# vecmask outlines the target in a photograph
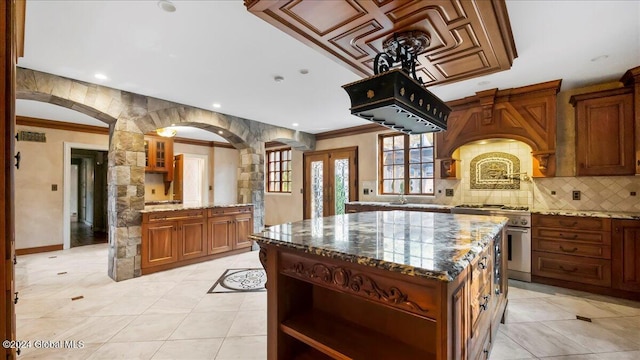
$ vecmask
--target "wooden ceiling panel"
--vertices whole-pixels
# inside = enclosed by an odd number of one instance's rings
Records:
[[[323,52],[363,77],[374,75],[372,66],[375,56],[384,49],[382,43],[398,32],[418,30],[428,33],[431,44],[419,54],[417,72],[427,86],[463,80],[509,69],[517,55],[504,0],[374,0],[358,1],[352,0],[330,1],[302,0],[245,0],[245,5],[249,11],[308,45]]]
[[[354,0],[332,1],[310,1],[296,0],[288,2],[285,6],[280,7],[280,11],[288,16],[289,18],[294,19],[319,36],[323,36],[336,29],[347,26],[368,13]]]

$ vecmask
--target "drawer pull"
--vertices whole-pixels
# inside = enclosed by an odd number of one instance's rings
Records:
[[[577,271],[578,269],[577,267],[573,267],[575,268],[568,270],[570,269],[566,269],[561,265],[558,267],[563,271],[568,273],[572,273]]]
[[[560,225],[565,226],[572,227],[578,224],[578,222],[577,221],[569,222],[564,221],[560,220],[559,223]]]
[[[565,236],[565,235],[561,233],[560,232],[559,237],[566,239],[576,239],[578,236],[578,234],[574,234],[573,236]]]
[[[479,305],[480,310],[482,311],[486,311],[488,308],[489,301],[490,297],[490,295],[485,295],[484,297],[483,295],[484,303]]]
[[[567,253],[572,253],[577,251],[579,249],[575,247],[572,249],[565,249],[561,244],[560,246],[560,250]]]
[[[482,258],[480,262],[479,260],[478,267],[483,270],[487,268],[487,258],[486,256]]]

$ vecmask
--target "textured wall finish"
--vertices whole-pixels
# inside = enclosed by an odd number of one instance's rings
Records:
[[[240,178],[238,182],[238,201],[254,204],[254,231],[262,229],[264,210],[264,178],[263,163],[264,141],[282,141],[298,149],[314,149],[316,139],[313,135],[170,102],[89,83],[82,82],[32,70],[19,68],[17,72],[17,98],[47,102],[78,111],[110,124],[109,167],[108,174],[109,276],[118,281],[141,275],[140,259],[141,233],[141,211],[144,207],[145,184],[145,156],[143,139],[144,133],[174,124],[195,126],[210,131],[223,131],[223,136],[241,151]]]

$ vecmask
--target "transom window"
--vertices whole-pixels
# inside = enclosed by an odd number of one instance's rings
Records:
[[[434,195],[434,154],[433,133],[429,133],[413,135],[397,134],[380,134],[379,142],[379,190],[381,194],[427,195]]]
[[[287,149],[268,150],[266,151],[267,163],[267,191],[272,192],[291,193],[291,148],[285,148]]]

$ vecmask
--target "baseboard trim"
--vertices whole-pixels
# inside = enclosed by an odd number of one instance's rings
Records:
[[[54,251],[63,250],[63,246],[62,244],[58,244],[56,245],[52,245],[37,247],[19,249],[15,249],[16,255],[25,255],[38,253]]]

